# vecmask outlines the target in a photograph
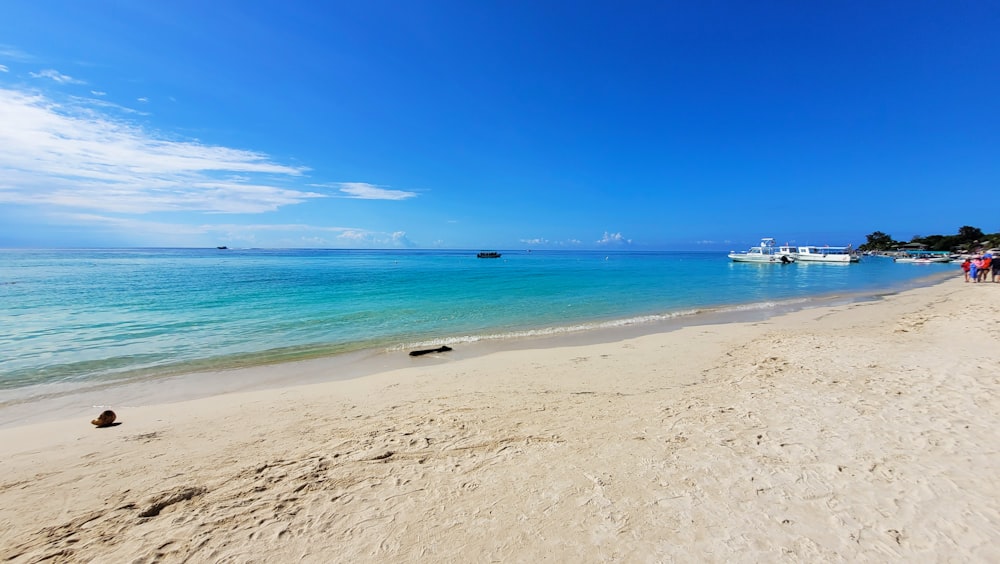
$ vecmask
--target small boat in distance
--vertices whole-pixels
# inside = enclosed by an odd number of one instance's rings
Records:
[[[732,261],[737,262],[769,263],[784,264],[789,264],[795,261],[794,255],[776,247],[774,238],[763,238],[758,246],[752,247],[747,251],[731,251],[728,256]]]
[[[229,248],[226,246],[217,246],[216,248],[219,250],[225,250]]]
[[[950,253],[941,251],[910,250],[901,255],[895,257],[893,261],[899,263],[924,264],[939,263],[947,263],[952,261]]]
[[[477,258],[499,258],[502,256],[501,253],[494,251],[481,251],[477,254]]]

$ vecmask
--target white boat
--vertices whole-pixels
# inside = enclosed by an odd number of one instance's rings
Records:
[[[747,251],[731,251],[728,256],[732,261],[737,262],[769,263],[784,264],[788,264],[795,261],[795,257],[781,251],[776,247],[774,238],[763,238],[758,246],[752,247]]]
[[[942,263],[950,263],[952,259],[949,253],[945,252],[927,251],[909,251],[904,254],[894,257],[894,262],[901,263],[921,264]]]
[[[853,262],[859,262],[859,256],[849,247],[821,246],[798,246],[795,252],[795,256],[798,261],[805,262],[841,263],[846,264]]]

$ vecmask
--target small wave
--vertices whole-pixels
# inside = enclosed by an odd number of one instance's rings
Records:
[[[775,310],[800,306],[815,302],[809,298],[794,298],[780,301],[769,301],[705,308],[698,308],[658,314],[649,314],[625,318],[581,323],[570,325],[477,334],[473,334],[445,337],[404,343],[390,346],[385,349],[388,353],[411,349],[483,342],[492,342],[555,336],[602,330],[654,324],[705,315]]]
[[[541,328],[456,336],[413,342],[390,346],[385,350],[392,352],[414,348],[445,345],[464,344],[488,341],[500,341],[554,336],[600,330],[650,324],[698,315],[706,311],[702,309],[692,309],[661,314],[650,314],[620,319],[589,322],[563,326],[553,326]]]
[[[718,313],[740,312],[751,311],[758,311],[806,304],[814,301],[807,298],[798,298],[779,301],[773,301],[757,302],[746,304],[740,304],[732,306],[723,306],[709,310]]]

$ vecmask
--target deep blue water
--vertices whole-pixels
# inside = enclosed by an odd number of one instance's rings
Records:
[[[294,359],[373,348],[396,349],[423,345],[560,333],[697,315],[707,310],[770,308],[782,303],[809,300],[833,294],[869,294],[896,290],[930,274],[957,271],[957,265],[905,265],[874,257],[852,265],[802,264],[772,266],[730,262],[724,253],[662,252],[504,252],[501,259],[477,259],[474,251],[123,249],[115,250],[0,250],[0,388],[9,389],[33,384],[147,376]]]

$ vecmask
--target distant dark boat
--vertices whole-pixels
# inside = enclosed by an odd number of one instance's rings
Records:
[[[501,258],[501,253],[494,251],[482,251],[477,254],[477,258]]]
[[[217,249],[221,250],[225,250],[229,248],[226,246],[218,246]]]

